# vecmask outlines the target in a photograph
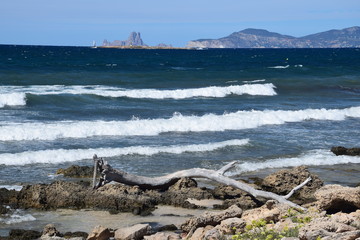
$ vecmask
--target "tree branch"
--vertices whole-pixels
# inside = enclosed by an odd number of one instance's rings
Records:
[[[175,183],[181,178],[187,177],[192,178],[205,178],[230,186],[240,189],[250,194],[256,198],[260,197],[277,200],[278,202],[283,203],[295,208],[304,210],[306,209],[292,202],[287,200],[294,192],[306,184],[306,183],[312,179],[308,179],[303,183],[296,187],[286,196],[281,196],[274,193],[260,190],[258,190],[242,182],[237,181],[223,175],[227,171],[235,165],[236,161],[226,165],[217,171],[213,170],[199,168],[195,168],[179,171],[163,176],[153,178],[135,175],[127,173],[126,172],[114,169],[100,158],[100,159],[94,154],[94,159],[98,164],[98,168],[102,176],[96,188],[98,188],[109,182],[114,181],[132,186],[136,185],[143,189],[158,189],[165,190]]]

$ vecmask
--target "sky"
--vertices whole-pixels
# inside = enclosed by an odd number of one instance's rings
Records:
[[[0,44],[50,45],[71,46],[89,46],[95,41],[100,46],[105,38],[109,41],[120,40],[126,40],[131,32],[140,32],[144,42],[149,45],[156,45],[160,43],[171,44],[176,47],[184,47],[188,41],[207,38],[214,39],[227,36],[234,32],[240,31],[247,28],[255,28],[264,29],[282,34],[298,37],[333,29],[341,29],[354,26],[360,26],[360,0],[216,0],[132,0],[128,1],[116,0],[95,1],[91,0],[1,0],[0,9]]]

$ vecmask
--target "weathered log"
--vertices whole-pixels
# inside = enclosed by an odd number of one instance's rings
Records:
[[[287,200],[295,191],[299,189],[312,179],[310,177],[290,191],[290,193],[285,196],[281,196],[274,193],[260,190],[258,190],[242,182],[237,181],[228,177],[224,176],[224,173],[233,167],[237,162],[235,161],[228,164],[216,171],[207,169],[195,168],[179,171],[163,176],[153,178],[135,175],[119,170],[113,168],[101,158],[97,158],[94,154],[94,160],[102,176],[101,177],[99,182],[95,188],[98,188],[112,181],[113,181],[132,186],[136,185],[143,189],[156,189],[165,190],[175,183],[181,178],[187,177],[190,178],[206,178],[214,181],[220,183],[240,189],[250,194],[256,198],[261,197],[268,199],[274,199],[281,203],[287,204],[290,206],[304,210],[304,208],[288,200]]]

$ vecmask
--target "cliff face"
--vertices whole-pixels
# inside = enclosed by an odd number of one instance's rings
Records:
[[[297,38],[292,36],[284,35],[260,29],[246,29],[242,31],[233,33],[229,36],[217,39],[201,39],[188,42],[187,47],[194,48],[328,48],[351,47],[360,47],[360,27],[353,27],[340,30],[332,30],[303,37]]]
[[[141,37],[140,32],[131,32],[127,40],[116,40],[112,42],[110,42],[105,39],[103,42],[103,46],[147,46],[143,41]]]

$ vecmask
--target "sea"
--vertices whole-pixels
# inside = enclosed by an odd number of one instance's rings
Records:
[[[92,155],[103,157],[112,167],[142,176],[159,176],[183,169],[196,168],[218,169],[232,161],[237,161],[236,166],[226,174],[230,177],[248,179],[265,176],[270,173],[281,169],[305,165],[328,184],[339,184],[349,186],[358,186],[360,182],[360,156],[337,156],[330,151],[332,146],[360,147],[360,49],[345,48],[341,49],[119,49],[78,47],[0,45],[0,187],[19,190],[26,184],[47,183],[64,178],[55,174],[57,169],[77,165],[93,165]],[[0,228],[4,230],[24,225],[28,221],[36,222],[35,214],[14,212],[11,216],[0,218]]]

